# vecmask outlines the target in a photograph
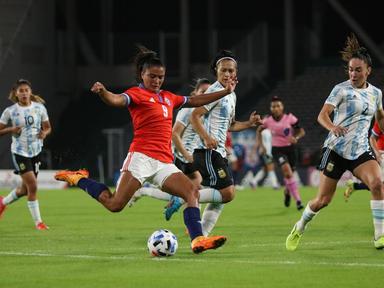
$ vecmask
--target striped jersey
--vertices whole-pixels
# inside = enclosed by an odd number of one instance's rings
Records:
[[[203,120],[204,127],[208,134],[214,138],[218,141],[218,145],[216,151],[222,155],[222,157],[226,157],[225,143],[227,136],[227,132],[231,124],[235,118],[236,94],[233,92],[220,99],[209,104],[202,106],[209,112],[204,115]],[[220,91],[225,88],[217,81],[209,87],[205,93],[210,93]],[[199,137],[198,139],[197,148],[202,149],[207,149],[204,144],[203,140]]]
[[[361,89],[354,88],[348,80],[335,86],[326,100],[324,104],[329,104],[335,107],[334,111],[333,124],[337,126],[341,126],[348,129],[347,133],[341,137],[336,137],[333,133],[329,133],[324,143],[324,147],[328,147],[344,158],[351,160],[355,160],[362,154],[370,149],[368,138],[368,133],[371,121],[376,111],[382,108],[382,91],[369,83],[367,88]]]
[[[180,109],[177,115],[175,122],[180,122],[185,128],[181,136],[181,139],[184,147],[189,153],[193,154],[193,152],[196,147],[197,137],[198,137],[196,132],[194,131],[190,122],[190,117],[194,108],[184,108]],[[181,153],[177,150],[175,146],[174,147],[175,156],[180,160],[185,163],[187,163],[188,162]]]
[[[43,104],[35,102],[31,102],[31,105],[27,106],[21,106],[17,103],[5,109],[0,118],[0,123],[7,125],[8,123],[12,126],[17,126],[22,128],[20,134],[13,134],[12,137],[11,152],[21,156],[30,158],[36,156],[41,152],[43,145],[43,140],[38,138],[42,125],[41,123],[49,120],[46,108]]]

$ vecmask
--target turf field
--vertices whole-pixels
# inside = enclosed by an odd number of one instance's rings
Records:
[[[163,221],[162,208],[165,203],[148,198],[139,200],[133,207],[116,214],[108,212],[82,191],[75,189],[39,192],[40,205],[43,217],[51,229],[47,231],[34,231],[24,198],[8,208],[0,222],[0,287],[56,287],[157,287],[237,287],[381,287],[383,282],[384,260],[383,251],[374,250],[372,242],[372,219],[370,215],[368,191],[355,193],[349,203],[345,203],[340,189],[333,203],[314,220],[304,236],[300,247],[294,252],[286,252],[285,247],[285,238],[300,214],[294,207],[286,208],[282,206],[282,192],[264,188],[255,191],[247,190],[238,191],[236,199],[225,207],[214,233],[227,235],[229,240],[222,248],[197,255],[191,253],[188,237],[184,233],[182,213],[178,213],[170,222]],[[167,259],[158,259],[150,257],[146,249],[147,237],[158,228],[168,228],[179,237],[179,248],[176,255]],[[316,192],[314,188],[302,188],[304,200],[310,199]],[[3,196],[8,191],[0,191]]]

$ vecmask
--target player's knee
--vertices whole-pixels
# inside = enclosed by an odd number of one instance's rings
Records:
[[[124,205],[120,203],[116,203],[112,205],[109,208],[110,211],[114,213],[116,213],[122,211],[125,205]]]
[[[180,197],[183,198],[185,202],[189,203],[194,202],[196,202],[199,196],[199,194],[198,187],[194,184],[192,182],[185,186],[183,190],[183,195]]]
[[[382,179],[376,178],[378,179],[374,179],[368,186],[369,187],[371,192],[375,194],[375,193],[378,194],[382,193],[383,184],[381,180]]]
[[[27,187],[28,194],[35,194],[37,190],[37,183],[35,182],[31,182],[33,183],[29,183],[28,182]]]
[[[232,187],[222,190],[220,190],[220,192],[222,196],[222,203],[227,203],[232,201],[235,197],[235,190],[233,186]]]

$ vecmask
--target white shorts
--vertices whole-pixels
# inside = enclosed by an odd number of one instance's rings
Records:
[[[134,177],[142,184],[147,181],[161,188],[165,180],[171,175],[175,173],[182,172],[172,163],[164,163],[139,152],[129,152],[126,158],[120,171],[122,172],[127,171],[131,172],[132,176]]]

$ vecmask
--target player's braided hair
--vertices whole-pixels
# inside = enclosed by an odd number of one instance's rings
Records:
[[[217,65],[219,60],[222,59],[232,59],[237,63],[236,57],[235,56],[231,51],[227,50],[220,50],[213,60],[210,66],[210,70],[216,78],[217,74]]]
[[[163,63],[157,55],[157,53],[141,45],[137,45],[139,51],[134,60],[134,63],[136,67],[136,81],[141,84],[142,80],[142,79],[141,75],[142,71],[148,68],[155,66],[159,66],[164,67]]]
[[[17,103],[19,102],[18,98],[16,94],[17,89],[22,85],[28,85],[31,89],[32,87],[31,82],[25,79],[18,79],[10,91],[8,99],[10,99],[12,102]],[[40,96],[39,95],[31,94],[31,101],[40,103],[45,104],[45,100]]]
[[[372,65],[372,61],[367,49],[364,47],[360,46],[360,45],[354,33],[351,33],[351,35],[347,37],[347,39],[345,45],[346,45],[343,51],[340,51],[343,60],[348,63],[351,59],[356,58],[363,60],[370,68]]]

